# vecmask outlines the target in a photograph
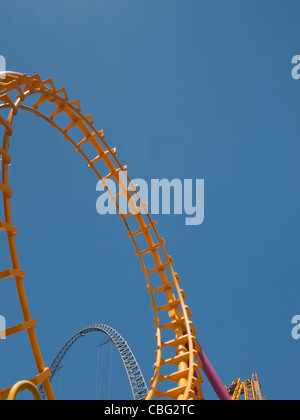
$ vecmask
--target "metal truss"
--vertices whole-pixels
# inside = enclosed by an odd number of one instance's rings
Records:
[[[114,344],[119,352],[125,367],[128,376],[134,400],[144,400],[148,392],[147,386],[140,368],[129,346],[122,336],[115,330],[107,325],[99,324],[95,324],[83,329],[76,334],[63,346],[50,367],[52,373],[49,379],[51,383],[60,367],[63,360],[73,345],[87,334],[95,332],[105,333]],[[42,385],[39,390],[43,400],[46,396]]]

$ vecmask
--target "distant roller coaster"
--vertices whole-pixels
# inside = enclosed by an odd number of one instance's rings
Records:
[[[106,325],[100,324],[95,324],[83,329],[76,334],[63,346],[50,367],[51,373],[50,382],[52,382],[64,358],[73,345],[81,338],[89,333],[96,332],[105,333],[114,344],[119,352],[124,364],[131,388],[134,400],[144,400],[148,392],[148,389],[140,368],[128,344],[120,334],[112,328]],[[46,399],[46,395],[42,386],[39,389],[42,399]]]

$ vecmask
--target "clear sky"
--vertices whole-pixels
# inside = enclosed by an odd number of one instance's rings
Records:
[[[8,69],[53,79],[57,87],[65,86],[71,98],[79,99],[86,114],[92,113],[96,127],[105,130],[109,145],[118,147],[118,156],[132,178],[205,179],[205,222],[200,226],[185,226],[184,216],[156,216],[159,231],[182,279],[200,342],[225,384],[239,377],[245,379],[258,372],[264,394],[271,399],[299,399],[299,363],[300,341],[292,340],[292,317],[300,313],[299,292],[299,265],[300,147],[299,133],[300,81],[291,79],[292,57],[300,53],[299,0],[293,0],[183,0],[11,0],[1,5],[1,28],[0,55],[5,56]],[[21,264],[27,274],[25,283],[32,314],[38,321],[37,334],[45,361],[49,365],[61,346],[80,329],[94,323],[107,323],[124,336],[133,350],[148,383],[153,373],[155,345],[153,315],[144,277],[125,228],[117,216],[99,216],[96,211],[96,180],[70,146],[53,129],[31,115],[17,116],[11,148],[13,159],[9,174],[15,195],[12,201],[14,222],[19,228],[17,243]],[[85,338],[74,348],[54,386],[59,398],[96,398],[98,344],[106,338],[100,335]],[[25,335],[0,342],[0,388],[36,374]],[[110,347],[105,347],[103,379],[101,398],[128,399],[131,393],[121,361],[113,349],[110,387]],[[22,322],[13,281],[1,281],[0,314],[6,316],[9,326]],[[207,399],[216,398],[206,382],[204,390]],[[6,262],[7,247],[4,235],[0,240]]]

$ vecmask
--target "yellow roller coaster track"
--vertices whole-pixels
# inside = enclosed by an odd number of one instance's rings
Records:
[[[3,145],[0,151],[2,158],[2,182],[0,188],[3,194],[5,221],[0,222],[0,230],[6,231],[11,258],[12,268],[5,267],[0,274],[0,279],[15,278],[17,290],[24,319],[23,323],[0,332],[2,336],[8,336],[23,331],[27,331],[32,350],[39,374],[29,381],[35,385],[43,384],[48,400],[55,399],[49,380],[50,370],[45,367],[35,332],[36,322],[31,316],[23,282],[25,274],[20,268],[15,239],[17,230],[12,221],[11,204],[12,191],[9,186],[9,174],[8,169],[11,159],[9,152],[9,144],[13,131],[13,121],[19,110],[29,111],[42,118],[61,133],[65,139],[71,143],[105,187],[125,224],[142,266],[142,270],[147,280],[147,288],[151,295],[155,319],[157,347],[154,375],[151,381],[151,388],[146,399],[163,398],[186,400],[190,399],[201,400],[203,396],[200,384],[204,381],[199,370],[202,366],[198,353],[200,349],[196,339],[196,331],[191,320],[192,315],[186,303],[186,295],[179,285],[180,278],[173,268],[173,259],[166,253],[165,242],[159,235],[154,220],[143,210],[147,207],[138,194],[138,187],[132,183],[127,175],[127,183],[118,174],[128,169],[117,160],[116,149],[110,148],[106,142],[103,130],[97,131],[94,127],[91,115],[83,115],[78,100],[70,101],[64,88],[57,90],[51,79],[42,81],[39,75],[29,76],[20,73],[8,72],[0,76],[0,110],[9,108],[10,112],[7,119],[0,115],[0,124],[4,129]],[[109,189],[105,181],[110,178],[114,179],[119,186],[121,193],[115,196]],[[120,199],[122,195],[128,200],[130,210],[126,215],[121,212]],[[59,115],[64,113],[68,118],[68,125],[62,128],[57,121]],[[92,145],[95,155],[91,160],[84,151],[86,145]],[[75,140],[71,133],[73,128],[79,129],[82,134],[81,141]],[[32,95],[37,95],[37,101],[31,106],[25,104],[26,99]],[[0,391],[0,399],[6,399],[11,391],[11,387]],[[44,102],[52,105],[53,109],[45,115],[42,110]],[[101,161],[108,172],[100,175],[98,165]],[[146,250],[139,244],[139,237],[144,237],[147,244]],[[147,254],[151,256],[152,266],[144,259]],[[134,222],[137,226],[134,230],[130,224]],[[168,339],[163,341],[164,334],[168,334]],[[160,307],[157,302],[163,299],[163,303]]]
[[[241,399],[243,395],[246,401],[261,401],[267,398],[262,396],[261,386],[256,373],[254,373],[251,378],[242,382],[240,378],[232,382],[229,388],[226,388],[231,396],[233,401],[237,401]]]

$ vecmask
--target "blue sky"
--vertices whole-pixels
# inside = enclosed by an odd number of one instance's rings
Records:
[[[2,4],[0,55],[5,56],[8,69],[53,79],[56,86],[67,88],[70,98],[79,99],[83,110],[93,115],[95,126],[105,130],[109,145],[118,147],[118,156],[132,178],[205,179],[205,222],[200,226],[185,226],[184,216],[156,216],[159,231],[182,279],[200,342],[225,384],[239,377],[246,379],[256,370],[262,383],[263,393],[271,399],[299,399],[299,343],[291,338],[291,318],[299,313],[299,247],[300,165],[299,120],[300,82],[291,79],[292,57],[300,53],[299,1],[257,0],[185,0],[69,0],[21,1],[11,0]],[[38,321],[37,333],[45,362],[49,365],[61,346],[80,329],[94,323],[106,323],[121,333],[132,348],[149,384],[153,371],[155,345],[153,317],[145,281],[125,228],[117,216],[99,216],[96,211],[96,180],[73,150],[55,131],[33,116],[21,114],[17,117],[11,145],[13,160],[9,175],[15,196],[12,201],[14,222],[19,228],[17,243],[21,264],[27,274],[25,283],[32,314]],[[83,339],[65,361],[61,383],[58,377],[54,387],[60,398],[95,398],[97,345],[106,338],[99,335]],[[25,335],[0,342],[1,365],[0,388],[34,375],[35,369]],[[113,349],[110,395],[103,384],[103,398],[130,399],[130,390],[122,364]],[[11,326],[21,321],[14,284],[8,280],[1,283],[0,312]],[[110,347],[105,347],[103,382],[109,383]],[[9,260],[4,236],[0,239],[6,265]],[[206,382],[204,392],[207,399],[216,398]]]

